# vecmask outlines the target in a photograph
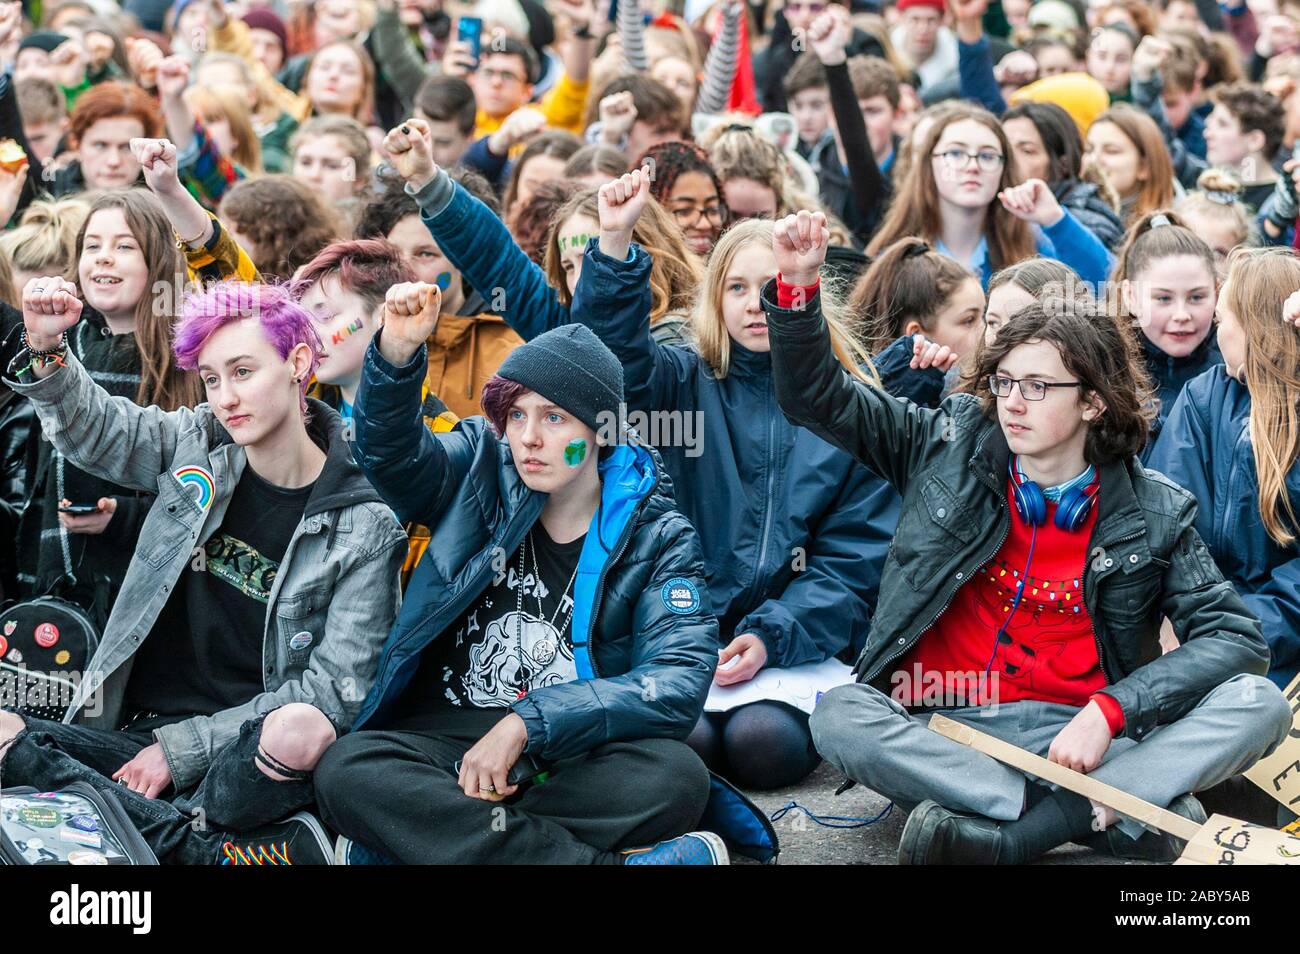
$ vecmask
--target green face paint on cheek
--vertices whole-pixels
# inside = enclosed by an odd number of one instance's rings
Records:
[[[576,439],[569,442],[566,446],[564,452],[565,461],[568,466],[572,468],[577,468],[584,462],[587,455],[587,442],[583,439]]]

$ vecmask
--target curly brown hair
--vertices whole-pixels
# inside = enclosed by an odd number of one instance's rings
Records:
[[[254,247],[245,249],[264,278],[289,279],[298,268],[309,261],[327,245],[347,236],[345,227],[334,211],[308,186],[289,175],[277,174],[241,181],[225,194],[219,208],[219,218],[232,227]]]
[[[1089,426],[1084,449],[1085,460],[1097,467],[1134,457],[1145,446],[1156,412],[1151,383],[1134,336],[1125,333],[1118,323],[1106,318],[1084,299],[1060,297],[1043,299],[1016,313],[1000,328],[994,342],[981,350],[973,378],[967,382],[967,389],[981,398],[985,417],[997,422],[997,399],[987,384],[1007,354],[1022,344],[1044,341],[1056,346],[1068,371],[1084,386],[1080,390],[1081,400],[1092,394],[1104,404],[1104,411]]]

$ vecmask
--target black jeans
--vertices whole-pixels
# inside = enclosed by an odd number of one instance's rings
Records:
[[[28,785],[43,791],[55,791],[75,781],[88,782],[94,789],[114,795],[162,863],[210,865],[216,862],[222,844],[234,834],[277,821],[312,803],[311,780],[275,781],[259,770],[255,762],[263,717],[243,723],[238,739],[220,751],[200,784],[180,794],[168,789],[162,797],[150,799],[111,780],[113,773],[154,741],[151,732],[131,728],[116,731],[37,719],[24,715],[25,726],[5,752],[0,752],[0,786],[9,787]]]
[[[338,832],[405,864],[546,863],[579,864],[618,864],[617,850],[651,844],[692,830],[703,814],[709,791],[709,774],[697,755],[681,741],[652,739],[601,744],[584,756],[555,763],[546,782],[532,785],[499,803],[468,797],[457,784],[456,762],[508,711],[503,709],[442,713],[403,720],[383,730],[364,730],[342,737],[328,749],[315,770],[316,797],[323,819]]]

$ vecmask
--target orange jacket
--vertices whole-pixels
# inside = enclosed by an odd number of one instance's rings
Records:
[[[428,368],[426,382],[431,391],[458,417],[481,415],[480,400],[483,387],[507,356],[524,341],[499,316],[485,313],[475,316],[440,315],[434,334],[428,343]]]

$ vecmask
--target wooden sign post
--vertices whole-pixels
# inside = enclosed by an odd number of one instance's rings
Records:
[[[930,729],[948,738],[984,753],[1010,766],[1093,800],[1148,827],[1161,830],[1188,843],[1177,864],[1267,864],[1300,865],[1300,837],[1216,814],[1201,825],[1105,783],[1034,754],[963,723],[935,714],[928,723]]]

